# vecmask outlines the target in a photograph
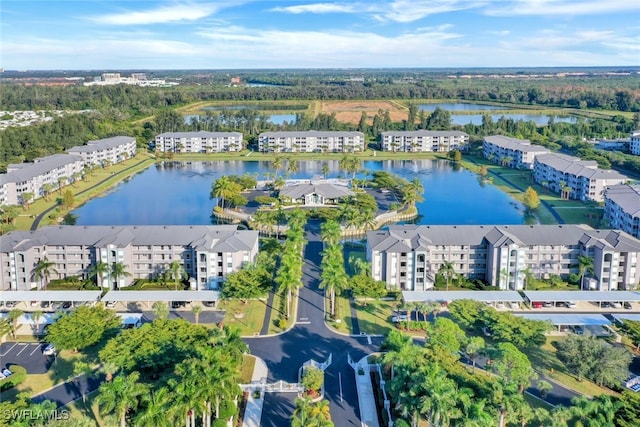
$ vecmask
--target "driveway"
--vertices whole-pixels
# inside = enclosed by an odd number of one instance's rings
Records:
[[[18,365],[22,366],[26,369],[28,374],[39,374],[46,373],[49,369],[53,361],[53,357],[43,355],[42,351],[48,345],[45,343],[25,343],[8,342],[0,344],[0,358],[2,368],[14,365]]]

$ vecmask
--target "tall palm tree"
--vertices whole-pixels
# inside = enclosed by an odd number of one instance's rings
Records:
[[[46,183],[42,185],[41,190],[46,201],[49,201],[49,197],[51,193],[55,188],[52,184],[48,183]]]
[[[118,289],[119,287],[119,279],[131,276],[131,274],[125,269],[127,268],[125,264],[121,262],[116,262],[111,267],[111,277],[115,284],[115,288]]]
[[[152,306],[152,309],[156,318],[161,319],[165,319],[168,317],[169,313],[169,308],[166,302],[160,301],[155,301]]]
[[[34,194],[30,192],[22,192],[20,196],[21,203],[24,209],[28,210],[30,204],[34,197]]]
[[[278,177],[278,172],[283,166],[283,161],[281,157],[277,155],[271,163],[271,166],[275,171],[274,179]]]
[[[584,279],[587,273],[593,274],[594,263],[592,258],[587,256],[581,256],[578,258],[579,268],[579,272],[581,288],[584,289]]]
[[[101,384],[96,401],[98,403],[101,413],[106,414],[115,412],[120,421],[120,427],[126,427],[126,416],[128,411],[137,408],[142,397],[148,393],[148,388],[144,385],[138,382],[140,377],[139,372],[133,372],[127,376],[123,375],[118,376],[112,381]]]
[[[342,230],[340,225],[338,222],[331,220],[326,220],[321,226],[321,237],[323,241],[326,245],[333,245],[337,244],[340,240],[342,236]]]
[[[223,176],[214,182],[211,194],[214,197],[221,199],[221,206],[224,210],[225,200],[233,195],[234,191],[233,189],[234,183],[230,180],[228,176]]]
[[[21,309],[15,308],[11,309],[7,315],[7,316],[10,321],[10,326],[11,326],[10,330],[13,338],[15,341],[18,325],[18,320],[24,313]]]
[[[321,172],[322,174],[325,179],[326,179],[328,174],[330,170],[328,164],[325,162],[322,163]]]
[[[202,306],[198,305],[194,305],[192,308],[192,313],[194,314],[195,324],[199,324],[199,316],[202,311]]]
[[[174,282],[175,290],[177,290],[179,283],[183,280],[185,280],[189,277],[181,262],[174,260],[168,266],[167,270],[165,274],[168,279]]]
[[[35,324],[34,327],[34,335],[40,335],[40,321],[42,318],[44,314],[43,312],[38,310],[31,313],[31,318]]]
[[[171,396],[167,388],[163,387],[154,391],[144,399],[146,405],[143,410],[139,412],[135,418],[135,425],[142,427],[171,427],[175,426],[175,411],[173,410],[173,396]]]
[[[451,280],[455,279],[457,275],[454,268],[453,264],[449,261],[445,261],[441,266],[438,271],[446,281],[446,291],[450,290],[449,289],[450,284]]]
[[[307,398],[303,399],[299,398],[296,401],[296,406],[294,410],[293,415],[291,419],[291,427],[308,427],[312,421],[312,417],[310,413],[312,404],[311,399]]]
[[[103,286],[103,282],[106,276],[108,276],[111,271],[108,264],[102,261],[98,261],[98,262],[94,264],[89,268],[88,273],[88,278],[91,279],[95,278],[97,286]],[[110,282],[108,278],[108,282]]]
[[[46,289],[46,286],[48,283],[52,273],[58,274],[57,270],[54,267],[55,263],[51,261],[46,257],[44,257],[37,262],[34,268],[33,272],[35,280],[40,280],[41,284],[41,289]]]

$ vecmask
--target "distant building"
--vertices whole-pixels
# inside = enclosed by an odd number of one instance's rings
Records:
[[[455,272],[468,278],[482,280],[502,290],[521,290],[526,287],[526,271],[538,278],[549,278],[556,275],[566,280],[570,274],[578,274],[579,257],[586,256],[593,260],[593,277],[588,282],[598,290],[635,290],[640,280],[640,270],[636,268],[640,255],[640,241],[627,233],[617,230],[596,230],[586,225],[444,226],[409,225],[393,225],[384,230],[367,232],[367,259],[371,262],[373,279],[385,281],[390,289],[421,291],[433,288],[436,275],[445,263],[450,262]]]
[[[103,166],[107,163],[114,164],[121,162],[136,155],[136,139],[128,136],[118,136],[109,138],[92,141],[88,141],[85,145],[73,147],[67,150],[68,153],[80,156],[85,164],[90,165],[98,165]]]
[[[202,131],[198,132],[169,132],[158,135],[155,139],[155,150],[161,152],[188,153],[234,152],[243,150],[243,134],[238,132],[209,132]]]
[[[605,192],[605,209],[604,218],[612,228],[620,229],[632,235],[637,238],[640,238],[640,185],[629,185],[625,184],[608,187]]]
[[[7,173],[0,176],[0,195],[5,200],[0,200],[0,204],[16,205],[25,202],[21,194],[28,193],[32,194],[34,200],[45,195],[44,185],[49,185],[54,189],[67,185],[83,174],[84,170],[84,163],[79,156],[68,154],[55,154],[50,156],[35,159],[33,163],[11,164],[7,166]]]
[[[319,131],[312,130],[308,131],[293,131],[271,132],[261,133],[258,137],[258,141],[259,151],[264,152],[359,152],[365,150],[365,138],[363,132],[347,131]]]
[[[629,141],[630,152],[635,155],[640,155],[640,130],[636,131],[633,131],[630,136],[630,143]]]
[[[607,187],[626,183],[628,177],[615,171],[599,169],[596,161],[584,160],[575,157],[557,153],[540,154],[535,157],[533,174],[535,182],[557,193],[567,192],[569,198],[585,201],[590,200],[600,202],[604,201],[604,192]]]
[[[316,206],[333,205],[337,204],[340,199],[355,195],[346,185],[341,185],[335,181],[331,182],[326,180],[320,180],[316,181],[312,180],[307,182],[297,182],[286,185],[279,191],[279,199],[287,199],[294,203],[310,206]]]
[[[381,133],[381,147],[383,151],[402,152],[448,152],[454,150],[461,150],[465,149],[469,141],[469,135],[460,131],[443,131],[418,130],[414,131],[389,131]]]
[[[255,260],[258,252],[258,231],[238,230],[235,225],[213,226],[51,226],[32,231],[16,231],[8,233],[0,238],[0,290],[5,291],[18,290],[22,291],[40,287],[40,282],[34,278],[34,269],[39,261],[45,257],[52,262],[57,273],[52,278],[75,276],[88,278],[88,271],[100,261],[110,266],[121,262],[130,276],[116,278],[107,273],[98,278],[98,284],[107,289],[115,289],[129,286],[137,279],[150,279],[159,277],[166,272],[171,262],[178,261],[194,283],[196,290],[211,289],[228,274],[239,270],[242,266]]]
[[[537,155],[550,153],[548,149],[544,147],[536,145],[532,145],[529,140],[523,140],[500,135],[492,135],[484,138],[483,143],[483,157],[497,164],[507,167],[522,169],[533,169],[534,164],[534,160]]]

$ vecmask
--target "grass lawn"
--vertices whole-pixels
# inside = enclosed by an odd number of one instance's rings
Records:
[[[252,336],[260,331],[263,324],[266,308],[266,302],[261,300],[250,300],[246,305],[239,300],[222,300],[219,305],[219,308],[226,311],[224,321],[225,325],[232,325],[239,328],[241,336]]]
[[[335,319],[328,319],[327,324],[332,328],[340,332],[349,334],[353,334],[353,329],[350,306],[350,300],[346,295],[336,295],[335,305],[336,303],[336,314]],[[330,299],[325,297],[326,313],[330,313]]]
[[[238,379],[237,379],[239,383],[244,384],[248,384],[251,382],[254,368],[256,360],[254,356],[249,355],[245,354],[243,358],[240,375]]]
[[[371,300],[367,301],[359,300],[356,304],[357,314],[360,331],[369,334],[382,335],[386,335],[394,326],[390,319],[393,311],[399,304],[395,301]]]
[[[86,403],[83,403],[82,399],[77,400],[68,404],[64,407],[70,412],[70,419],[81,419],[83,415],[95,422],[97,426],[104,427],[109,427],[117,425],[109,422],[100,415],[98,406],[95,400],[98,394],[97,390],[86,395]]]
[[[602,394],[617,395],[614,391],[604,387],[601,387],[586,379],[579,381],[572,375],[567,372],[564,365],[557,359],[553,343],[562,338],[556,337],[547,337],[546,343],[540,348],[528,349],[524,350],[535,368],[543,372],[552,379],[563,385],[580,393],[590,396],[597,396]]]
[[[283,329],[278,326],[278,319],[286,319],[286,300],[287,298],[286,293],[276,292],[274,296],[273,304],[273,308],[269,325],[268,333],[271,334],[279,333],[290,327],[295,321],[297,309],[297,302],[298,298],[296,293],[292,293],[292,305],[290,309],[290,317],[286,322],[286,324]]]

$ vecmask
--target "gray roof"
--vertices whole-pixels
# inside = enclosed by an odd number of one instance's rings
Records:
[[[579,291],[523,291],[525,297],[532,302],[540,302],[577,301],[600,302],[625,302],[623,301],[633,302],[640,301],[640,293],[629,291]]]
[[[546,165],[560,172],[577,176],[593,179],[628,179],[625,175],[613,170],[605,170],[597,168],[597,162],[592,160],[582,160],[576,157],[566,155],[557,153],[548,153],[536,156],[536,161]]]
[[[464,299],[468,299],[485,302],[522,302],[523,300],[518,291],[403,291],[402,294],[404,302],[415,302],[436,301],[443,302]]]
[[[201,131],[196,132],[167,132],[157,135],[157,137],[172,138],[214,138],[234,136],[237,137],[242,138],[243,134],[239,132],[217,132]]]
[[[55,154],[53,155],[37,159],[37,161],[33,163],[11,164],[7,166],[10,172],[3,178],[8,182],[22,182],[27,181],[44,174],[50,171],[82,160],[79,156],[68,154]]]
[[[640,185],[631,185],[623,184],[608,187],[605,192],[605,198],[610,200],[621,208],[623,211],[632,216],[640,216]]]
[[[32,231],[15,231],[5,234],[0,241],[0,249],[3,253],[18,250],[25,250],[33,246],[44,245],[73,245],[102,246],[110,244],[121,246],[129,244],[138,245],[186,245],[211,252],[244,251],[252,250],[258,239],[258,232],[250,230],[238,230],[236,225],[194,226],[170,225],[172,226],[51,226]]]
[[[316,182],[312,181],[308,183],[295,184],[283,187],[280,191],[279,195],[291,198],[293,200],[298,199],[310,194],[317,194],[330,199],[337,199],[354,195],[355,194],[345,186],[336,185],[325,182]]]
[[[77,291],[61,290],[27,291],[5,291],[0,291],[0,301],[84,301],[98,301],[102,291]]]
[[[362,132],[354,131],[322,131],[310,130],[308,131],[289,131],[267,132],[261,133],[259,136],[260,139],[267,137],[269,138],[304,137],[357,137],[364,138],[364,134]]]
[[[102,297],[102,301],[108,302],[112,301],[117,302],[141,302],[162,301],[166,302],[173,301],[217,301],[220,297],[220,292],[210,290],[194,291],[190,290],[174,291],[169,290],[163,291],[158,290],[138,291],[133,291],[121,290],[119,291],[110,291]]]
[[[537,145],[532,145],[529,140],[523,140],[501,135],[491,135],[484,138],[485,141],[494,145],[504,148],[521,151],[530,152],[548,152],[550,149]]]
[[[423,137],[432,137],[455,136],[468,136],[468,134],[464,132],[460,131],[439,131],[429,130],[419,129],[421,130],[409,131],[386,131],[381,133],[383,137],[386,136],[400,136]]]
[[[370,248],[377,251],[400,252],[426,250],[429,246],[440,245],[479,245],[484,244],[485,240],[495,246],[507,245],[513,243],[522,246],[549,245],[574,245],[581,242],[587,246],[597,245],[618,250],[624,252],[640,252],[640,241],[625,232],[617,230],[597,230],[583,224],[579,225],[505,225],[501,226],[481,225],[391,225],[387,229],[367,232],[367,241]]]
[[[557,326],[561,325],[564,326],[597,326],[610,325],[611,321],[601,314],[566,314],[544,313],[514,313],[514,315],[531,320],[546,321],[550,322]]]
[[[128,136],[117,136],[113,137],[92,141],[88,141],[85,145],[73,147],[67,150],[69,153],[82,152],[91,152],[115,148],[119,146],[133,142],[135,143],[135,138]]]

